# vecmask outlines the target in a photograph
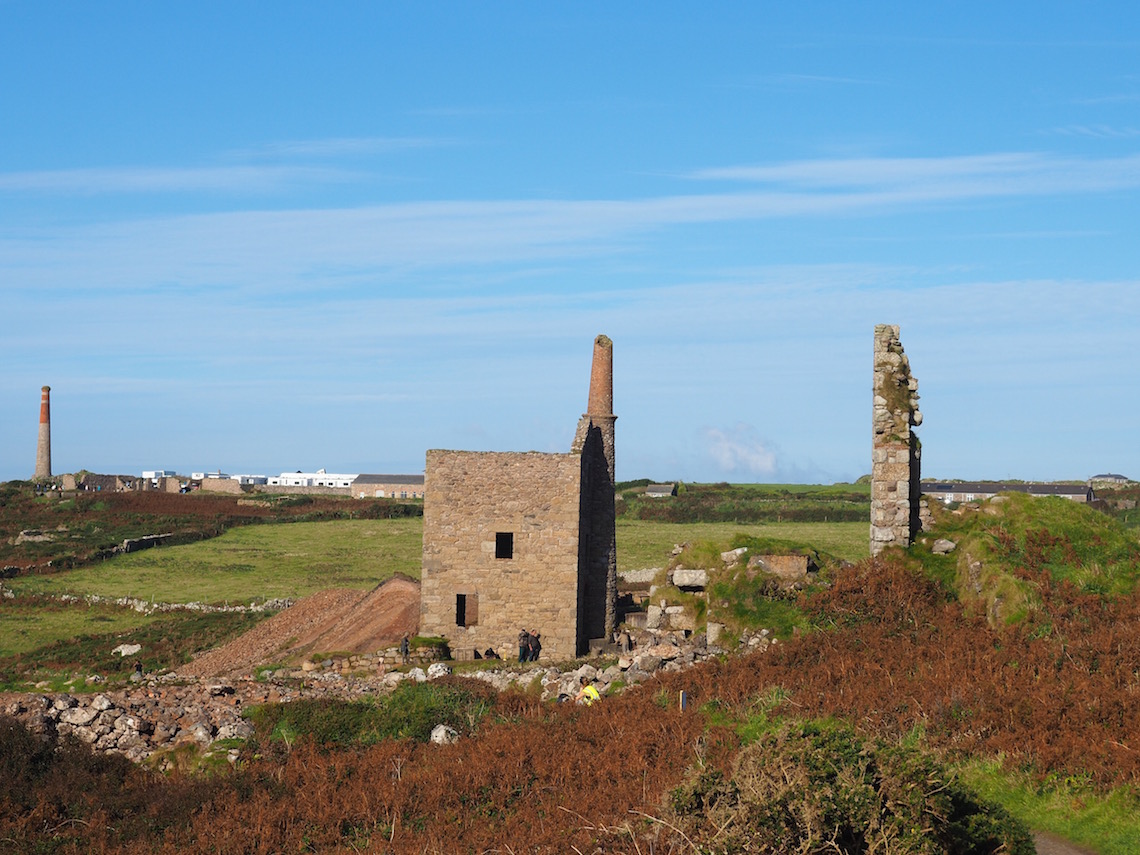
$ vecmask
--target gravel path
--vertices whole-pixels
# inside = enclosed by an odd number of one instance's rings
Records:
[[[1085,848],[1061,839],[1045,832],[1032,832],[1036,846],[1037,855],[1096,855],[1095,850]]]

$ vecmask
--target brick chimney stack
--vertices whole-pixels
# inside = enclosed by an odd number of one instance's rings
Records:
[[[611,484],[615,478],[615,428],[616,416],[613,411],[613,344],[611,339],[603,334],[595,339],[587,410],[586,415],[602,432]]]
[[[45,480],[52,478],[51,463],[50,417],[50,386],[43,386],[42,389],[37,451],[34,480]]]

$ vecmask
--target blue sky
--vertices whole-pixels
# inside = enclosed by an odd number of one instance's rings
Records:
[[[925,476],[1072,480],[1111,470],[1140,479],[1140,18],[1130,3],[973,3],[37,3],[0,1],[0,479],[29,478],[34,467],[40,385],[52,386],[53,469],[132,473],[154,468],[275,474],[282,471],[422,472],[426,448],[566,451],[586,402],[592,341],[601,332],[614,339],[619,478],[790,482],[851,480],[870,470],[871,337],[875,323],[897,323],[922,395]]]

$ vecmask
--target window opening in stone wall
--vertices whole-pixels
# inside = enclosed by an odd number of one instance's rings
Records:
[[[478,623],[478,600],[477,595],[471,594],[456,594],[456,625],[464,627],[476,626]]]
[[[513,558],[513,533],[509,532],[500,532],[496,533],[495,556],[498,559],[509,559]]]

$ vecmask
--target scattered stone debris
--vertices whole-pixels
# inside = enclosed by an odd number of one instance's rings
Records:
[[[31,731],[46,736],[71,734],[100,752],[122,754],[139,763],[178,746],[191,743],[205,750],[225,750],[231,762],[239,756],[220,740],[247,739],[254,731],[242,714],[245,708],[262,704],[315,698],[358,699],[388,692],[406,680],[421,682],[443,678],[454,673],[452,664],[437,661],[427,667],[357,677],[334,670],[281,669],[264,672],[261,679],[188,678],[178,674],[149,675],[127,688],[96,693],[5,693],[0,696],[0,710],[22,721]],[[583,675],[593,681],[602,695],[650,681],[657,673],[678,671],[729,652],[717,643],[724,638],[723,626],[713,624],[708,635],[679,632],[638,632],[632,650],[614,658],[582,663],[570,671],[543,665],[505,665],[500,669],[465,672],[462,676],[483,681],[500,690],[529,690],[538,680],[544,701],[573,699]],[[742,653],[762,652],[776,642],[767,629],[741,635],[736,649]],[[454,741],[457,737],[442,733],[432,741]],[[103,679],[92,677],[87,685],[97,685]]]

